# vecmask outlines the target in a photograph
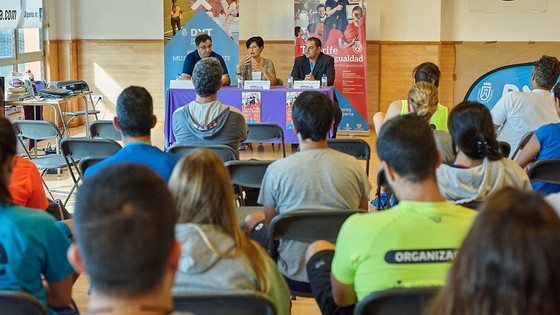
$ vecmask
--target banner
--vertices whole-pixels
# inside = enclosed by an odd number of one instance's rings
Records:
[[[166,91],[169,87],[169,82],[182,73],[183,65],[186,55],[196,50],[194,39],[202,32],[212,37],[212,50],[223,57],[229,73],[232,85],[236,85],[235,71],[239,56],[239,0],[189,0],[185,1],[165,0],[164,5],[164,86]]]
[[[295,25],[294,34],[296,36],[294,52],[296,57],[302,55],[306,38],[315,37],[322,41],[322,52],[333,57],[335,61],[335,95],[342,111],[343,116],[338,131],[344,133],[369,132],[368,123],[366,65],[366,0],[294,0]]]
[[[43,19],[42,2],[41,0],[2,0],[0,6],[0,29],[32,28],[41,28]]]

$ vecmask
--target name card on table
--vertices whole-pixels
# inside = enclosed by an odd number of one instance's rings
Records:
[[[266,80],[245,80],[243,85],[244,89],[255,89],[266,90],[270,89],[270,81]]]
[[[296,80],[298,81],[294,81],[294,89],[319,89],[320,87],[320,81],[316,80],[312,81],[308,80]]]
[[[170,80],[170,83],[169,88],[172,89],[194,89],[194,84],[193,86],[192,80]]]

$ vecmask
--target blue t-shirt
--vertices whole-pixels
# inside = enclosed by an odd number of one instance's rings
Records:
[[[67,260],[67,252],[71,242],[57,225],[53,217],[42,211],[24,208],[12,205],[0,205],[0,290],[18,290],[27,292],[38,298],[43,304],[47,305],[46,293],[42,283],[41,274],[49,282],[60,282],[75,271]],[[56,314],[53,310],[49,310],[50,314]]]
[[[541,126],[534,133],[540,145],[540,150],[535,160],[540,160],[556,158],[560,158],[560,123],[554,123]],[[540,182],[531,182],[532,186],[534,190],[546,195],[557,192],[560,192],[560,185]]]
[[[164,152],[156,147],[144,142],[133,142],[127,144],[115,154],[92,166],[87,169],[85,175],[86,178],[107,165],[119,162],[127,162],[141,164],[149,167],[162,177],[166,183],[168,182],[174,167],[181,158],[181,155]]]
[[[198,53],[199,52],[195,50],[187,55],[184,62],[182,73],[185,73],[189,75],[192,75],[194,67],[197,62],[202,59]],[[223,74],[228,74],[227,66],[226,65],[224,60],[222,56],[213,51],[212,52],[209,57],[213,57],[217,59],[220,63],[223,70]]]

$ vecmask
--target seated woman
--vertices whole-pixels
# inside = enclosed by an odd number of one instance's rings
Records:
[[[523,168],[527,170],[534,161],[556,158],[560,158],[560,139],[558,136],[560,133],[560,123],[549,124],[545,125],[538,128],[523,149],[519,151],[514,160],[516,162]],[[533,189],[547,195],[553,193],[560,192],[560,185],[540,182],[532,182]],[[560,84],[556,84],[552,90],[557,111],[560,116]]]
[[[379,133],[384,122],[394,117],[408,114],[411,110],[406,100],[396,100],[391,103],[388,108],[387,113],[381,112],[376,113],[373,117],[374,128],[377,134]],[[440,71],[437,65],[430,62],[426,62],[417,66],[413,71],[414,83],[423,82],[429,82],[439,88]],[[436,130],[448,131],[447,125],[448,113],[448,108],[445,106],[438,103],[437,109],[430,118],[430,124],[434,125]]]
[[[10,183],[8,188],[12,197],[12,202],[17,205],[24,207],[42,210],[46,210],[49,205],[48,199],[47,199],[40,174],[36,166],[32,161],[25,159],[17,155],[15,167],[12,173]]]
[[[527,174],[514,162],[504,157],[500,150],[499,142],[497,140],[490,112],[486,106],[476,102],[465,101],[456,106],[451,112],[449,118],[449,129],[457,155],[455,162],[451,165],[440,164],[436,172],[439,189],[445,198],[459,204],[466,204],[480,202],[493,192],[509,186],[524,190],[532,190]]]
[[[174,169],[169,184],[170,189],[174,197],[177,210],[176,238],[182,245],[182,254],[176,274],[173,292],[257,291],[267,295],[276,307],[279,314],[290,314],[290,292],[284,279],[270,257],[259,245],[242,234],[236,215],[231,182],[228,171],[219,157],[208,149],[197,149],[183,158]]]
[[[538,194],[507,188],[491,196],[480,208],[480,212],[456,257],[448,276],[447,282],[435,299],[429,314],[434,315],[482,315],[505,314],[547,315],[560,314],[560,253],[557,249],[560,239],[560,219],[553,210]]]
[[[261,57],[261,54],[264,48],[264,40],[259,36],[249,38],[246,42],[248,53],[236,66],[236,74],[242,76],[244,80],[268,80],[273,87],[276,83],[276,75],[274,65],[271,60]]]

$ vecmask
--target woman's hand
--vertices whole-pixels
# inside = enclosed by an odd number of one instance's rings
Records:
[[[252,59],[251,61],[252,71],[256,71],[265,72],[265,70],[261,63],[256,60],[257,59]]]
[[[236,73],[240,73],[241,72],[241,68],[246,65],[250,65],[251,63],[251,57],[248,55],[246,55],[236,66]]]

